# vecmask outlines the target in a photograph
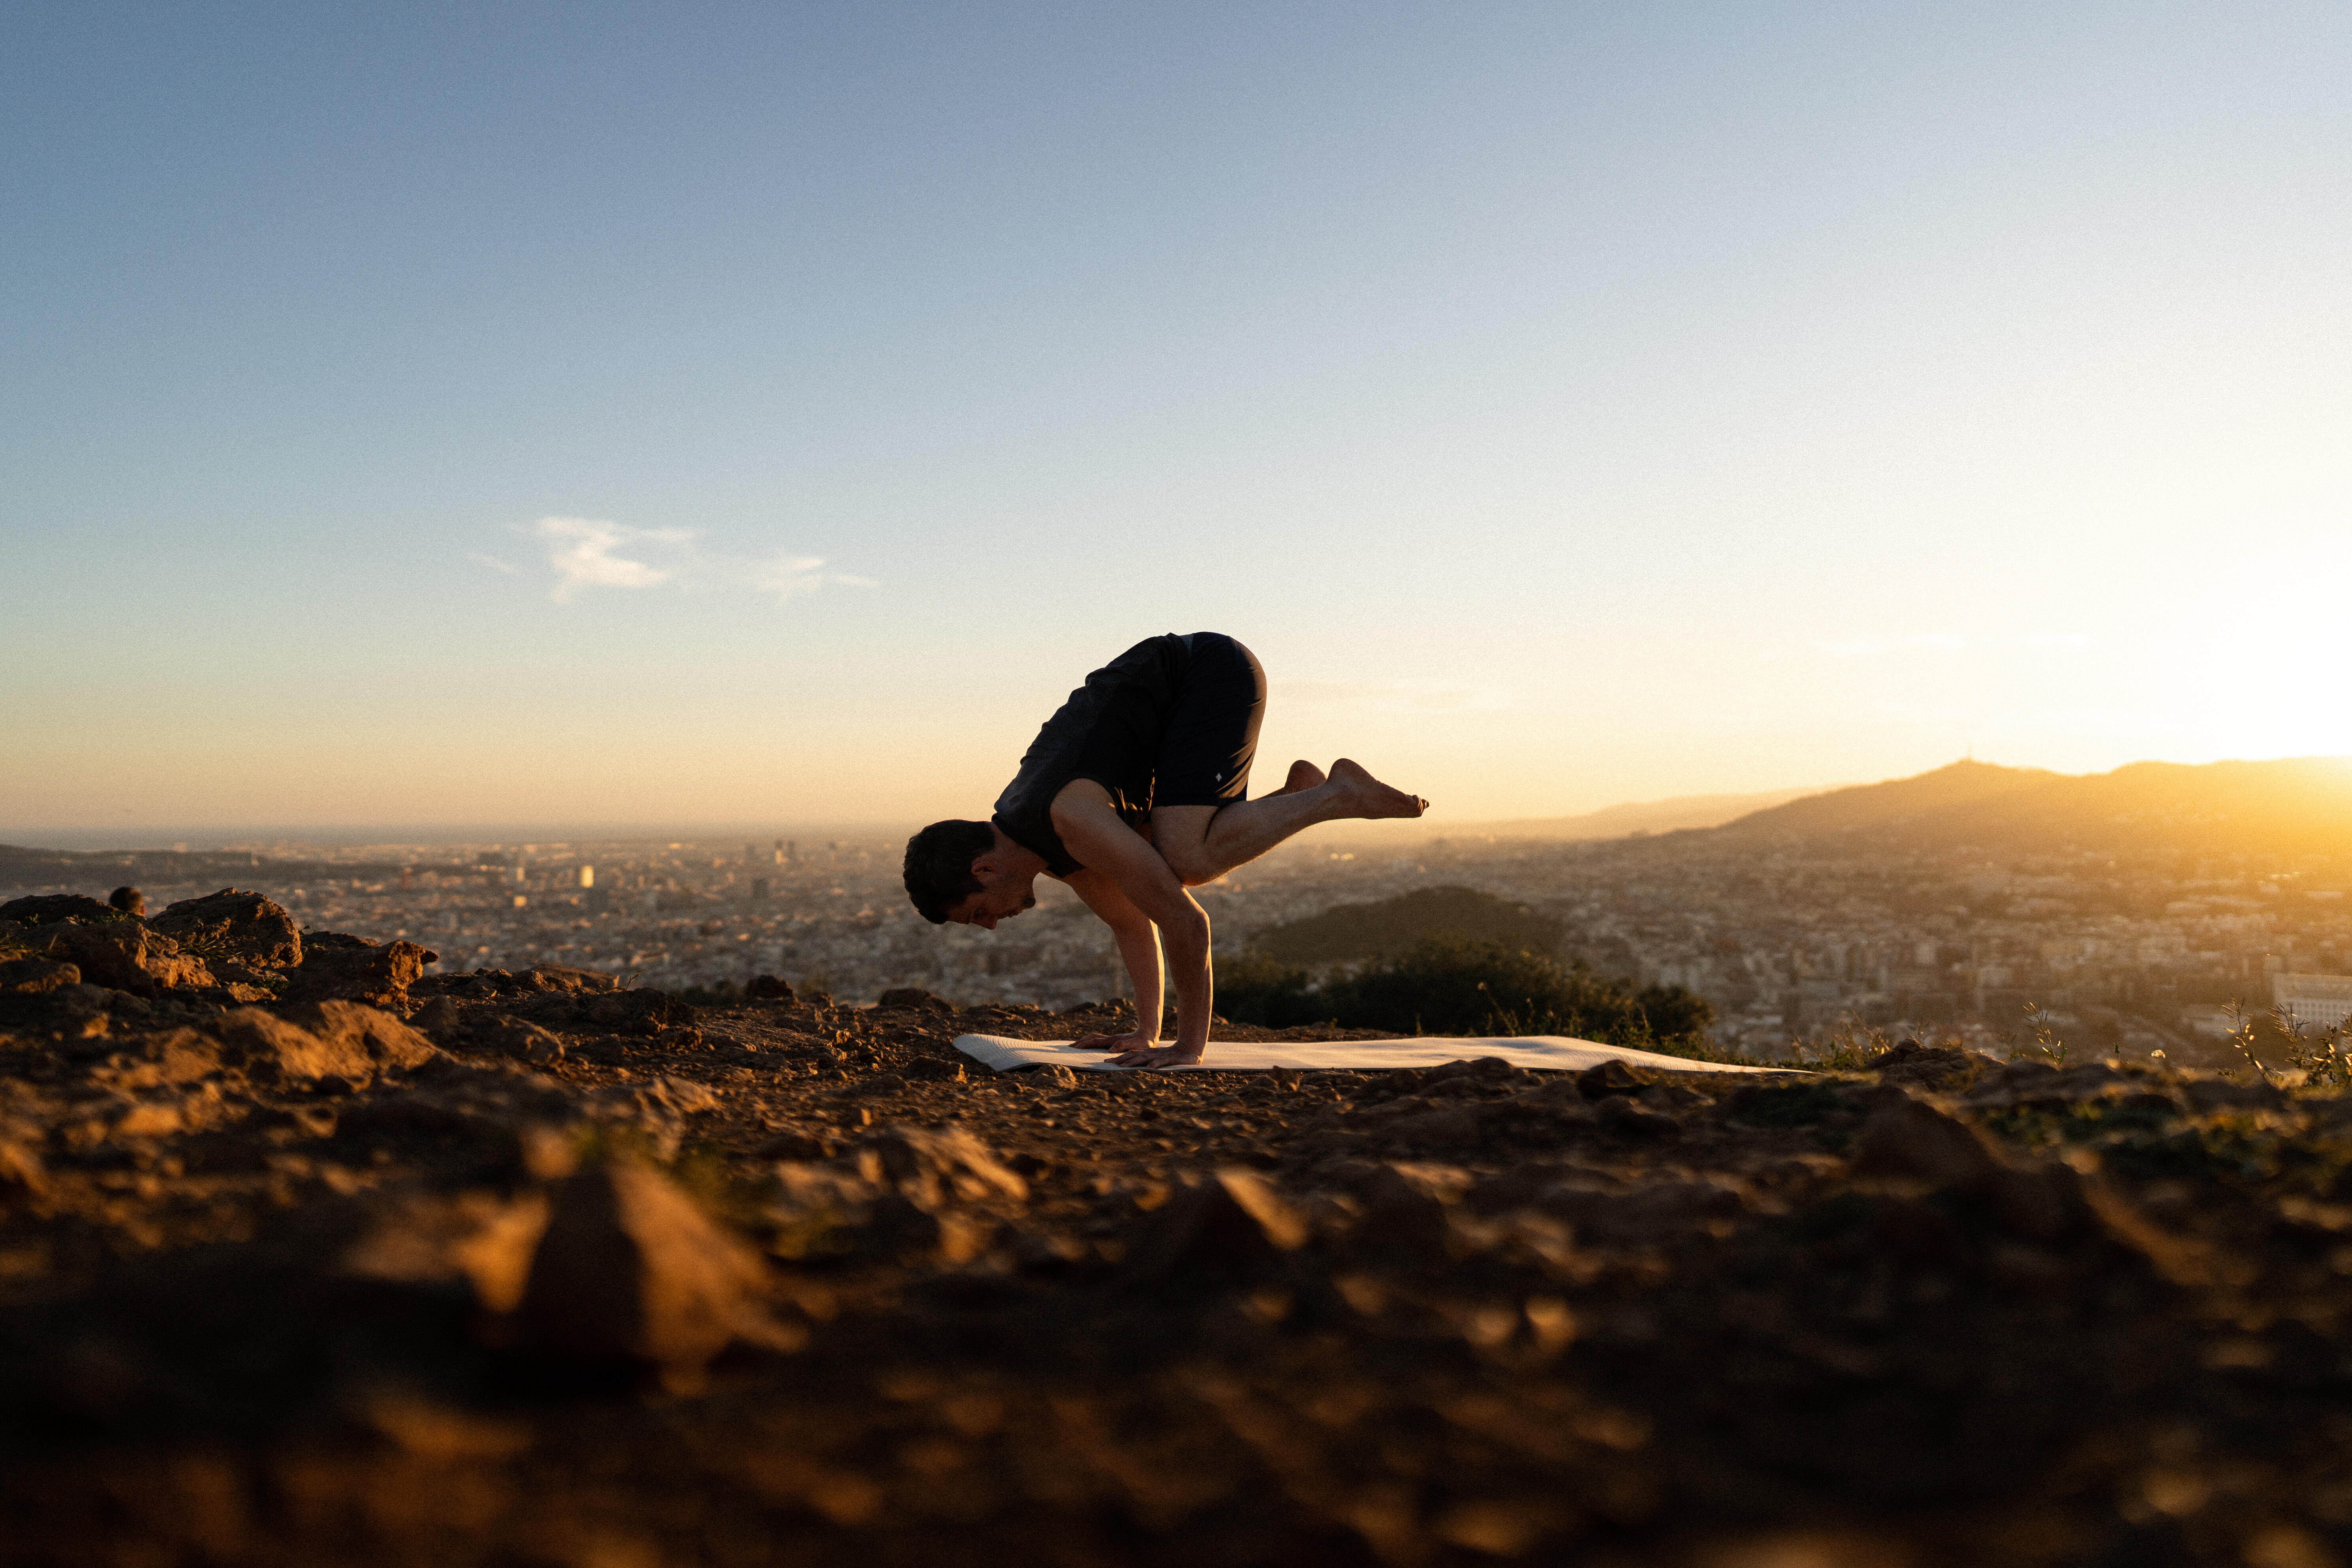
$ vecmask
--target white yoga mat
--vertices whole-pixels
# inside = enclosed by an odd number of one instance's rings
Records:
[[[1323,1042],[1211,1042],[1202,1062],[1167,1070],[1372,1069],[1431,1067],[1463,1059],[1496,1057],[1524,1068],[1578,1071],[1613,1058],[1639,1068],[1681,1072],[1761,1073],[1770,1068],[1697,1061],[1564,1037],[1423,1037]],[[1110,1053],[1076,1049],[1071,1042],[1023,1040],[982,1035],[964,1035],[954,1042],[960,1050],[999,1072],[1033,1064],[1062,1065],[1079,1069],[1111,1070]]]

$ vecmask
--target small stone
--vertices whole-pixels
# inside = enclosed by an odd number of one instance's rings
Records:
[[[1131,1277],[1139,1282],[1209,1282],[1261,1266],[1304,1245],[1310,1232],[1305,1220],[1265,1179],[1245,1169],[1227,1167],[1174,1196],[1153,1215],[1133,1256]]]
[[[135,887],[126,885],[116,889],[110,893],[107,901],[110,908],[135,917],[144,916],[146,912],[146,899],[142,890]]]
[[[432,998],[408,1018],[410,1026],[436,1038],[455,1033],[464,1026],[464,1011],[453,998],[444,995]]]
[[[46,956],[30,955],[0,962],[0,997],[30,997],[43,995],[83,982],[78,965]]]
[[[35,1141],[0,1133],[0,1193],[13,1189],[37,1194],[47,1189],[47,1173]]]
[[[761,1310],[767,1276],[751,1248],[719,1228],[667,1178],[636,1164],[607,1163],[589,1167],[561,1183],[551,1196],[548,1222],[532,1256],[517,1317],[525,1344],[547,1361],[591,1368],[626,1363],[656,1368],[673,1386],[691,1386],[709,1361],[739,1338],[787,1349],[792,1342]]]
[[[1025,1201],[1030,1192],[1023,1177],[1001,1163],[988,1145],[961,1127],[926,1129],[894,1124],[877,1136],[858,1152],[859,1173],[871,1184],[892,1187],[918,1206],[929,1211],[940,1206],[950,1197],[965,1201],[992,1197]]]
[[[295,1005],[284,1009],[282,1016],[339,1048],[347,1047],[358,1049],[376,1069],[410,1069],[425,1064],[439,1054],[428,1038],[388,1013],[356,1003],[332,1000]]]
[[[326,1040],[304,1027],[260,1008],[248,1006],[227,1011],[207,1027],[221,1042],[220,1059],[225,1066],[239,1068],[265,1080],[314,1081],[333,1077],[359,1086],[373,1079],[376,1064],[362,1039],[349,1033]]]
[[[566,1047],[562,1038],[539,1026],[515,1016],[500,1015],[478,1030],[475,1037],[484,1048],[533,1065],[547,1065],[564,1058]]]
[[[1601,1126],[1623,1133],[1650,1138],[1673,1137],[1681,1131],[1681,1122],[1673,1115],[1640,1103],[1633,1099],[1623,1095],[1612,1095],[1599,1103],[1597,1119]]]
[[[1972,1124],[1895,1086],[1874,1091],[1873,1110],[1859,1133],[1853,1158],[1857,1173],[1907,1176],[1940,1186],[1963,1186],[1988,1181],[2005,1169],[2007,1164],[1985,1133]]]
[[[877,1005],[878,1009],[905,1009],[934,1013],[953,1013],[955,1009],[952,1004],[927,990],[917,987],[898,987],[882,992]]]
[[[785,981],[774,975],[761,974],[753,977],[744,987],[743,997],[746,1002],[767,1002],[791,1004],[796,999],[793,988]]]
[[[1612,1058],[1578,1074],[1575,1080],[1580,1092],[1586,1100],[1596,1100],[1611,1097],[1635,1094],[1654,1081],[1652,1075],[1638,1071],[1621,1059]]]
[[[522,972],[513,977],[532,991],[565,994],[592,994],[614,993],[621,988],[621,977],[609,973],[561,964],[539,964]]]

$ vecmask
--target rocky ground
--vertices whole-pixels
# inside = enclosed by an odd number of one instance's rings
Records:
[[[780,994],[710,1008],[573,970],[420,978],[422,950],[299,931],[266,900],[226,893],[138,921],[86,900],[0,910],[0,1561],[72,1563],[1043,1564],[1583,1563],[1738,1568],[2198,1563],[2325,1568],[2352,1555],[2352,1210],[2338,1189],[2352,1146],[2352,1096],[2100,1062],[2010,1064],[1910,1046],[1848,1076],[1538,1075],[1487,1060],[1381,1074],[988,1074],[953,1050],[959,1032],[1069,1038],[1115,1016],[963,1011],[911,993],[871,1011]]]

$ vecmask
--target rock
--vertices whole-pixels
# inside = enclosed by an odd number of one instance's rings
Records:
[[[1452,1080],[1486,1081],[1509,1079],[1520,1071],[1504,1058],[1488,1057],[1485,1058],[1458,1059],[1427,1069],[1423,1078],[1423,1092],[1427,1092],[1429,1086]]]
[[[1879,1076],[1883,1081],[1939,1091],[1957,1092],[1969,1087],[1983,1074],[1999,1070],[2003,1064],[1987,1056],[1958,1048],[1924,1047],[1915,1040],[1906,1040],[1864,1062],[1864,1069]]]
[[[562,1059],[567,1049],[563,1039],[540,1026],[510,1016],[498,1016],[475,1031],[475,1040],[486,1049],[533,1065],[543,1065]]]
[[[2275,1110],[2288,1103],[2285,1093],[2266,1080],[2259,1079],[2240,1082],[2217,1078],[2183,1076],[2182,1089],[2190,1105],[2200,1114],[2219,1110]]]
[[[261,1008],[247,1006],[226,1012],[208,1028],[222,1041],[221,1061],[260,1078],[305,1083],[337,1078],[354,1087],[365,1084],[374,1077],[378,1067],[365,1033],[356,1028],[343,1029],[329,1038]],[[411,1034],[394,1021],[386,1020],[393,1027]]]
[[[1681,1123],[1674,1115],[1638,1102],[1634,1098],[1614,1093],[1602,1100],[1598,1107],[1597,1120],[1601,1126],[1619,1132],[1647,1138],[1674,1137],[1681,1131]]]
[[[600,1028],[613,1032],[651,1036],[659,1034],[664,1028],[689,1026],[697,1017],[692,1006],[658,989],[644,988],[595,996],[584,1002],[584,1019]]]
[[[1579,1090],[1586,1100],[1593,1100],[1637,1093],[1654,1080],[1651,1075],[1638,1071],[1621,1059],[1612,1058],[1577,1074],[1576,1081]]]
[[[0,921],[8,921],[29,926],[84,921],[110,923],[122,921],[123,913],[99,900],[80,895],[57,894],[24,896],[0,904]]]
[[[464,1010],[450,997],[444,995],[432,998],[409,1017],[410,1026],[436,1039],[451,1035],[464,1026]]]
[[[338,1048],[349,1045],[362,1052],[376,1069],[412,1069],[434,1059],[439,1053],[425,1037],[388,1013],[351,1002],[331,1000],[289,1005],[282,1011],[285,1017]]]
[[[1029,1187],[1022,1176],[1003,1165],[985,1142],[954,1125],[932,1130],[894,1124],[866,1144],[857,1153],[860,1176],[877,1186],[889,1186],[926,1211],[937,1208],[950,1197],[965,1201],[998,1197],[1024,1202]]]
[[[783,1348],[790,1344],[761,1310],[766,1271],[755,1252],[712,1224],[674,1184],[656,1173],[631,1163],[604,1163],[583,1170],[562,1182],[551,1195],[548,1222],[533,1253],[517,1315],[524,1343],[544,1360],[590,1369],[626,1364],[656,1368],[672,1386],[693,1386],[708,1363],[739,1338]]]
[[[397,941],[383,945],[323,945],[315,936],[308,939],[300,965],[291,972],[287,1002],[340,1000],[383,1004],[399,999],[421,975],[425,965],[438,956],[410,942]]]
[[[1132,1256],[1130,1277],[1139,1283],[1210,1283],[1257,1268],[1303,1246],[1310,1235],[1305,1220],[1265,1179],[1245,1169],[1227,1167],[1170,1200],[1150,1220]]]
[[[1962,1186],[1988,1181],[2007,1166],[1997,1148],[1981,1130],[1954,1115],[1895,1086],[1875,1091],[1874,1108],[1858,1135],[1853,1162],[1857,1173],[1906,1176],[1939,1186]]]
[[[877,1000],[877,1009],[904,1009],[951,1015],[955,1010],[953,1005],[932,993],[919,987],[900,987],[884,991]]]
[[[173,940],[133,920],[112,916],[107,924],[61,924],[51,938],[49,955],[78,967],[85,983],[149,997],[163,990],[210,987],[216,980],[201,959],[182,952]]]
[[[926,1057],[919,1057],[908,1062],[902,1070],[907,1079],[919,1081],[964,1082],[968,1078],[962,1062]]]
[[[107,900],[109,907],[134,917],[143,917],[146,912],[146,900],[143,891],[134,887],[125,885],[113,890]]]
[[[1469,1173],[1449,1166],[1396,1163],[1381,1166],[1361,1188],[1362,1214],[1348,1234],[1350,1249],[1384,1263],[1415,1265],[1445,1260],[1450,1229],[1448,1210],[1473,1184]]]
[[[302,938],[287,910],[260,894],[231,889],[171,904],[149,922],[152,928],[173,938],[184,948],[200,950],[207,956],[227,958],[255,970],[289,969],[304,962]]]
[[[621,977],[611,973],[567,965],[540,964],[522,972],[513,977],[532,991],[574,995],[613,993],[621,989]]]
[[[31,1136],[19,1137],[16,1129],[0,1128],[0,1195],[14,1190],[37,1195],[47,1188],[47,1173],[38,1152],[37,1129],[25,1129]]]
[[[788,983],[774,975],[761,974],[753,977],[745,987],[742,997],[748,1002],[769,1002],[790,1004],[795,1000],[794,991]]]
[[[78,965],[38,954],[0,961],[0,997],[26,998],[47,994],[63,987],[81,984],[82,976]]]

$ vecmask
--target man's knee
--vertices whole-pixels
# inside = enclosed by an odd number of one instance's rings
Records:
[[[1164,847],[1161,854],[1180,881],[1187,887],[1202,885],[1216,879],[1223,870],[1209,860],[1202,846]]]

